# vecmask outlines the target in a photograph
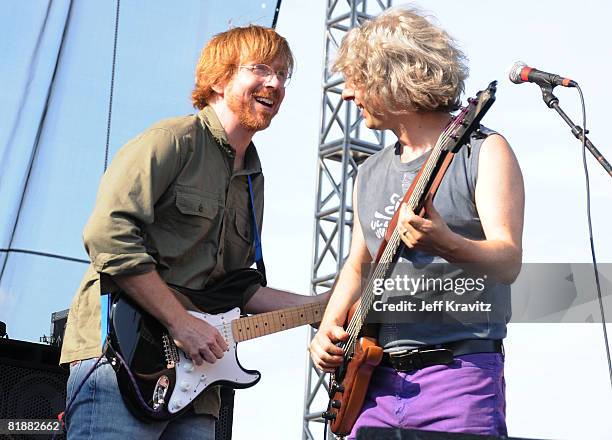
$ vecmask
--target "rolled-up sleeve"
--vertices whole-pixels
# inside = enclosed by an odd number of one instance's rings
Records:
[[[101,181],[94,210],[85,227],[83,235],[85,247],[96,271],[112,276],[145,273],[154,269],[156,261],[147,251],[144,239],[146,226],[153,223],[155,219],[155,204],[180,172],[182,165],[180,145],[175,135],[169,130],[161,128],[154,128],[145,132],[119,150]]]

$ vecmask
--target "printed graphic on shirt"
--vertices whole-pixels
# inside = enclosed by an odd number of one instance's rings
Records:
[[[382,214],[380,211],[376,210],[370,224],[372,231],[374,231],[375,235],[378,239],[382,239],[384,236],[390,221],[394,215],[395,211],[401,202],[402,196],[394,192],[389,199],[389,204],[384,208]]]
[[[388,200],[389,204],[385,206],[382,213],[378,210],[376,210],[370,223],[370,226],[375,235],[378,239],[382,239],[386,232],[389,223],[403,198],[403,196],[410,186],[415,176],[415,173],[409,172],[404,172],[401,180],[402,194],[393,193]]]

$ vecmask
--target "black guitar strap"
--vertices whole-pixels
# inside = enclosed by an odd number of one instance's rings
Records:
[[[244,311],[245,301],[245,291],[252,286],[256,284],[263,285],[263,276],[259,270],[248,268],[244,268],[227,273],[215,283],[211,285],[207,285],[203,290],[196,290],[168,284],[173,288],[187,297],[200,309],[208,313],[216,314],[226,312],[236,307]]]

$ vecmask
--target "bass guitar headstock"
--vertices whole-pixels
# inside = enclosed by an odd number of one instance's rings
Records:
[[[480,122],[495,100],[497,81],[492,81],[487,88],[478,92],[475,98],[468,98],[468,104],[462,108],[458,115],[454,117],[450,127],[449,134],[446,139],[443,149],[455,153],[468,141],[471,133],[479,127]]]

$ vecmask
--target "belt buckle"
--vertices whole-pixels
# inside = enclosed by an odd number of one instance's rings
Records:
[[[389,353],[389,357],[392,359],[401,359],[405,357],[414,353],[418,353],[420,349],[404,349],[395,351]]]
[[[417,370],[423,367],[423,365],[420,351],[417,347],[417,349],[405,349],[396,351],[389,354],[390,361],[394,368],[399,371],[408,371]]]
[[[389,354],[390,361],[394,368],[399,371],[410,371],[417,370],[434,365],[447,365],[453,362],[454,358],[452,350],[444,348],[417,348],[415,349],[406,349],[397,351]]]
[[[389,355],[390,358],[393,359],[397,358],[407,353],[409,351],[404,349],[405,350],[401,350],[390,352]]]

